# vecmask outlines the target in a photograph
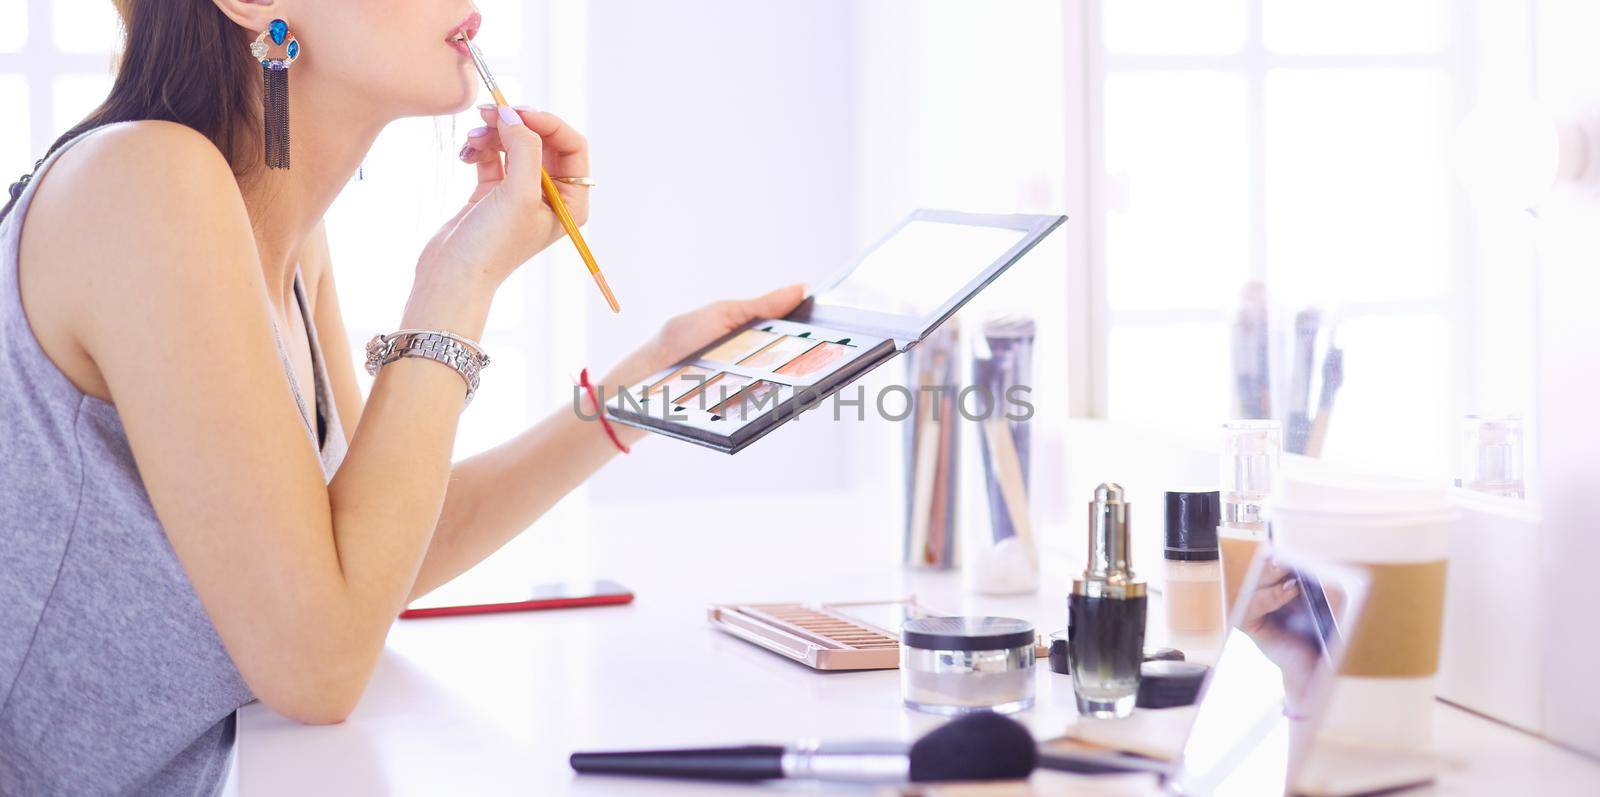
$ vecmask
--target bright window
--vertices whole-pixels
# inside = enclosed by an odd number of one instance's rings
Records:
[[[45,7],[49,9],[52,25],[54,46],[63,53],[103,54],[112,52],[119,43],[119,22],[111,3],[103,0],[50,0],[46,3],[35,3],[37,17],[43,20]]]
[[[1460,206],[1450,159],[1453,130],[1474,96],[1476,46],[1494,31],[1465,31],[1471,4],[1262,0],[1258,3],[1119,0],[1099,4],[1101,135],[1104,177],[1095,212],[1104,227],[1103,268],[1106,298],[1104,404],[1108,416],[1201,439],[1214,438],[1219,420],[1251,413],[1247,394],[1250,310],[1263,294],[1269,319],[1260,339],[1270,366],[1271,415],[1291,426],[1297,413],[1313,420],[1320,410],[1327,353],[1334,346],[1344,355],[1321,456],[1353,465],[1437,478],[1449,473],[1455,417],[1481,411],[1476,334],[1487,323],[1471,290],[1484,278],[1475,251],[1482,233]],[[1518,262],[1493,264],[1501,271],[1527,267],[1531,253],[1513,245]],[[1295,348],[1297,320],[1305,340],[1316,335],[1308,356]]]
[[[0,126],[0,163],[6,170],[3,174],[7,184],[16,178],[13,172],[20,174],[32,160],[28,156],[32,150],[29,130],[30,124],[29,101],[29,83],[24,76],[13,74],[0,74],[0,108],[6,108],[10,123]]]
[[[23,3],[10,3],[0,9],[0,53],[15,53],[22,48],[28,37],[28,6]]]

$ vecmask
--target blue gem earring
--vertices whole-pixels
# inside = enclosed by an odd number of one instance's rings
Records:
[[[283,19],[274,19],[250,46],[251,55],[259,61],[264,71],[263,95],[263,138],[265,162],[269,169],[288,169],[290,165],[288,70],[301,54],[299,42]]]

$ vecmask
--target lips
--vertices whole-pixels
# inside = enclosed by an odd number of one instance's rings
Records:
[[[481,25],[481,14],[473,12],[464,19],[445,36],[445,41],[464,55],[470,55],[468,48],[464,42],[456,40],[457,35],[464,35],[469,40],[475,37]]]

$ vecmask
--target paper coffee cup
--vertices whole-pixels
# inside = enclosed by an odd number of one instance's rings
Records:
[[[1443,623],[1448,532],[1456,514],[1445,488],[1408,480],[1314,474],[1279,478],[1266,511],[1275,541],[1289,551],[1299,551],[1361,568],[1369,579],[1364,608],[1354,630],[1347,630],[1338,674],[1322,725],[1322,733],[1400,750],[1426,747],[1431,741],[1435,675],[1438,669]]]

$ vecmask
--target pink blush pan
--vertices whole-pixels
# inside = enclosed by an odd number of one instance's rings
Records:
[[[777,373],[795,377],[804,377],[823,372],[847,356],[851,347],[839,343],[823,342],[775,370]]]

